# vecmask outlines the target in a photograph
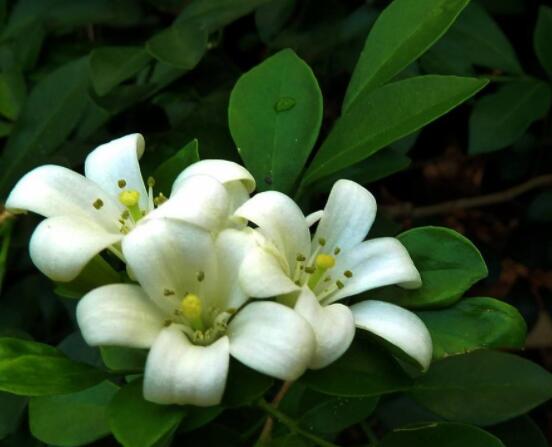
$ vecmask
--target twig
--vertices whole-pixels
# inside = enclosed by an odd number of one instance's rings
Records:
[[[415,207],[412,203],[407,203],[395,206],[383,207],[384,213],[391,217],[406,217],[419,218],[449,213],[455,210],[485,206],[497,204],[509,201],[533,189],[542,187],[552,185],[552,174],[537,177],[514,187],[498,192],[481,196],[448,201],[433,205],[421,207]]]
[[[273,430],[274,421],[272,417],[268,416],[261,432],[259,439],[261,443],[269,441],[271,436],[272,428]],[[282,399],[283,399],[289,390],[293,383],[294,382],[289,381],[285,381],[280,389],[272,401],[271,405],[275,408],[277,408]]]

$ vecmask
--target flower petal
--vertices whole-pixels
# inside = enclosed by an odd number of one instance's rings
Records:
[[[180,173],[173,184],[173,192],[179,189],[183,180],[194,175],[206,175],[214,178],[221,183],[226,184],[237,181],[243,183],[249,193],[255,190],[255,182],[254,177],[242,166],[232,161],[214,159],[200,161],[193,164]]]
[[[283,270],[281,265],[275,255],[260,247],[253,247],[245,258],[239,272],[240,282],[241,286],[247,295],[251,297],[264,298],[286,294],[300,289]]]
[[[87,294],[79,301],[76,312],[78,325],[86,342],[92,346],[122,346],[136,348],[149,348],[153,343],[163,328],[165,318],[162,312],[150,300],[139,286],[127,284],[112,284],[95,289]]]
[[[100,226],[84,218],[75,216],[58,216],[49,218],[41,222],[35,230],[30,241],[30,256],[37,268],[50,278],[56,281],[68,282],[76,277],[94,256],[106,248],[120,241],[124,235],[120,233],[110,233]]]
[[[345,251],[364,240],[374,220],[377,208],[375,199],[370,192],[360,185],[352,181],[343,179],[336,182],[331,191],[315,235],[315,240],[322,238],[326,240],[326,248],[332,252],[336,246]]]
[[[61,166],[45,165],[32,170],[19,180],[11,192],[6,202],[6,208],[15,211],[28,210],[47,217],[60,216],[80,216],[100,224],[109,230],[118,231],[117,221],[123,210],[122,206],[96,184],[82,175]],[[93,204],[100,198],[102,205],[98,210]]]
[[[140,192],[140,208],[144,210],[148,207],[148,196],[140,170],[139,161],[144,151],[145,144],[143,136],[138,133],[134,133],[111,141],[98,147],[88,155],[85,161],[85,173],[86,177],[92,180],[113,196],[117,197],[122,190],[118,184],[119,180],[124,180],[126,184],[123,189],[131,189]]]
[[[126,259],[131,270],[148,295],[155,300],[157,304],[168,312],[173,312],[176,307],[187,293],[195,293],[202,299],[214,295],[211,289],[217,286],[214,242],[210,233],[196,226],[171,219],[153,219],[141,222],[124,238],[122,248]],[[198,275],[202,271],[203,281],[198,281]]]
[[[294,380],[303,374],[309,363],[315,347],[314,335],[309,324],[295,312],[291,309],[278,303],[264,301],[249,304],[240,311],[231,322],[228,328],[228,336],[230,340],[230,351],[231,355],[246,365],[265,374],[284,380]]]
[[[424,370],[428,369],[432,356],[432,342],[430,334],[422,320],[415,314],[394,304],[380,301],[368,300],[351,306],[356,326],[369,331],[385,340],[398,348],[420,364]]]
[[[175,324],[163,330],[153,345],[147,359],[144,378],[144,396],[146,400],[160,404],[189,404],[199,406],[210,406],[220,403],[225,387],[228,372],[229,360],[229,343],[227,337],[223,337],[212,344],[207,346],[194,346]]]
[[[159,207],[147,215],[145,219],[153,219],[163,217],[181,220],[201,227],[209,231],[217,232],[224,227],[230,214],[229,205],[229,197],[227,191],[221,183],[210,177],[197,175],[184,180],[177,191],[172,194],[169,199]]]
[[[323,368],[339,358],[348,348],[353,341],[355,330],[355,326],[352,313],[348,307],[338,303],[327,306],[321,306],[312,291],[305,286],[301,291],[294,310],[298,313],[310,323],[316,338],[316,349],[308,368],[315,369]]]
[[[246,219],[257,225],[262,234],[271,240],[286,258],[290,269],[294,267],[297,255],[301,254],[308,257],[310,253],[310,234],[306,220],[302,212],[292,199],[281,193],[274,191],[268,191],[257,194],[236,210],[235,215]]]
[[[420,275],[406,249],[396,238],[385,237],[366,241],[347,252],[340,255],[334,270],[341,273],[349,270],[354,275],[349,279],[342,277],[344,287],[328,298],[325,303],[330,303],[349,296],[382,286],[397,284],[405,288],[416,288],[421,286],[421,280]]]
[[[324,211],[322,210],[318,210],[306,216],[306,218],[307,224],[309,228],[318,222],[319,222],[322,217],[324,213]]]

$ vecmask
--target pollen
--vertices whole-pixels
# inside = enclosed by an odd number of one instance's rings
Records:
[[[196,321],[201,318],[202,308],[201,302],[197,295],[190,293],[189,292],[182,300],[180,304],[180,311],[184,317],[191,321]]]
[[[319,254],[316,258],[315,262],[317,267],[325,270],[329,269],[335,266],[335,259],[333,256],[325,254]]]
[[[124,205],[127,207],[133,207],[137,205],[139,201],[140,197],[140,193],[138,191],[134,190],[123,190],[119,195],[119,201]]]

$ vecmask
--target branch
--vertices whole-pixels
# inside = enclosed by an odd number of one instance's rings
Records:
[[[266,420],[260,435],[259,440],[261,442],[267,442],[270,440],[271,434],[273,428],[274,422],[273,418],[270,415]],[[283,399],[289,390],[293,383],[292,381],[285,381],[280,389],[272,401],[271,405],[275,408],[277,408],[282,399]]]
[[[390,217],[406,217],[419,218],[448,213],[460,209],[479,207],[497,204],[509,201],[533,189],[542,187],[552,185],[552,174],[532,178],[526,182],[503,191],[481,196],[448,201],[433,205],[421,207],[414,207],[412,203],[407,203],[395,206],[383,207],[384,213]]]

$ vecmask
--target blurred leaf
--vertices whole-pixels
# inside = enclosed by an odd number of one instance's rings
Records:
[[[38,439],[48,444],[71,447],[90,443],[110,434],[107,418],[107,406],[119,388],[109,381],[105,381],[95,386],[76,393],[45,397],[36,397],[31,399],[29,405],[29,423],[32,434]]]
[[[418,379],[411,392],[414,398],[421,404],[434,413],[449,420],[484,425],[494,424],[520,415],[529,411],[552,397],[552,375],[537,364],[511,354],[492,351],[476,351],[469,354],[450,357],[433,364],[425,375]]]
[[[50,155],[60,144],[64,142],[77,123],[87,103],[88,69],[86,59],[79,59],[62,66],[40,81],[32,90],[17,122],[7,142],[0,161],[0,168],[3,174],[0,180],[0,196],[5,196],[9,189],[20,176],[43,161],[43,157]]]
[[[479,428],[473,426],[446,422],[437,422],[426,425],[417,425],[400,428],[387,435],[378,443],[378,447],[468,447],[504,447],[504,444],[497,438],[491,434]]]
[[[416,313],[424,322],[430,331],[433,343],[433,358],[438,359],[454,355],[462,354],[479,349],[521,349],[525,346],[526,324],[518,310],[508,304],[492,298],[477,297],[464,299],[450,308],[431,311],[424,311]]]
[[[444,34],[470,0],[394,0],[380,15],[369,34],[354,71],[344,99],[343,108],[343,114],[362,96],[368,93],[391,79],[428,49],[432,44]]]
[[[235,359],[231,359],[229,371],[225,390],[222,402],[222,405],[228,407],[237,407],[246,405],[260,398],[272,385],[274,380],[270,377],[260,373],[244,365]]]
[[[94,49],[90,54],[89,58],[91,82],[97,94],[101,96],[106,94],[114,87],[135,75],[149,63],[151,57],[140,47],[117,47],[113,46]]]
[[[534,33],[534,46],[535,52],[541,64],[550,78],[552,79],[552,8],[547,6],[541,5],[539,9],[538,17],[536,27]]]
[[[534,447],[549,447],[549,444],[539,427],[529,416],[523,416],[489,428],[489,431],[499,438],[503,442],[505,447],[525,447],[529,446]]]
[[[231,94],[228,112],[230,130],[239,152],[247,167],[257,180],[257,186],[260,190],[273,189],[288,193],[291,189],[316,141],[322,120],[322,94],[312,71],[292,50],[283,50],[246,73],[238,80]]]
[[[527,213],[529,219],[536,222],[552,222],[552,190],[539,193],[533,200],[530,204]]]
[[[377,151],[395,141],[411,133],[439,117],[469,98],[486,85],[486,81],[482,79],[427,75],[403,80],[386,85],[367,95],[360,95],[355,102],[337,122],[318,152],[305,177],[304,184],[308,184],[317,179],[338,171],[350,165],[369,157]]]
[[[353,343],[347,352],[339,359],[324,369],[318,370],[309,370],[301,379],[307,386],[319,392],[336,396],[351,397],[373,397],[407,389],[411,385],[411,381],[389,355],[376,346],[358,342]]]
[[[18,117],[25,100],[26,92],[26,86],[25,81],[22,75],[19,71],[12,70],[6,72],[0,73],[0,114],[9,119],[14,120]]]
[[[419,227],[403,233],[397,236],[408,251],[422,277],[422,287],[417,289],[404,289],[397,286],[391,286],[368,292],[366,296],[370,298],[387,300],[405,307],[412,308],[438,307],[447,306],[455,302],[474,284],[487,276],[488,272],[484,261],[478,249],[467,239],[458,233],[450,229],[442,227]]]
[[[137,379],[121,388],[109,405],[108,412],[109,424],[116,439],[126,447],[150,447],[154,445],[176,429],[186,413],[186,407],[171,405],[157,405],[143,399],[142,392],[142,379]]]
[[[208,424],[218,417],[224,410],[222,407],[218,406],[202,407],[198,407],[192,406],[188,407],[186,417],[179,427],[179,431],[183,431],[188,432],[193,431]]]
[[[64,338],[61,343],[57,346],[59,350],[69,357],[72,360],[79,362],[85,363],[97,368],[102,368],[103,366],[100,355],[99,348],[90,346],[86,343],[80,331],[77,330]]]
[[[145,364],[148,352],[148,350],[142,349],[128,348],[113,346],[103,346],[99,348],[104,365],[111,370],[118,372],[141,371],[144,369]]]
[[[19,425],[20,420],[27,405],[27,398],[7,393],[0,392],[0,441],[8,435],[16,431]]]
[[[267,42],[280,32],[285,23],[290,17],[296,5],[296,0],[272,0],[258,8],[255,12],[255,23],[260,36],[263,41]]]
[[[170,195],[173,183],[177,176],[187,167],[193,163],[199,161],[198,140],[194,139],[177,152],[171,157],[157,167],[153,175],[156,182],[155,185],[155,191],[162,192],[167,198]]]
[[[496,93],[484,96],[476,102],[470,117],[469,128],[469,154],[477,154],[489,152],[501,149],[510,145],[517,141],[534,121],[544,116],[550,107],[551,93],[550,87],[542,81],[529,81],[527,82],[515,82],[509,83],[500,88]]]
[[[88,388],[100,382],[106,377],[105,373],[82,363],[73,362],[55,348],[45,344],[4,337],[0,339],[0,390],[20,395],[31,396],[42,396],[69,393]]]
[[[187,23],[174,23],[172,26],[162,31],[154,36],[146,42],[146,49],[150,55],[162,62],[166,63],[183,70],[190,70],[198,64],[207,48],[207,33],[202,29]]]
[[[13,128],[13,125],[14,124],[1,121],[0,122],[0,138],[6,137],[7,136],[11,133]]]

